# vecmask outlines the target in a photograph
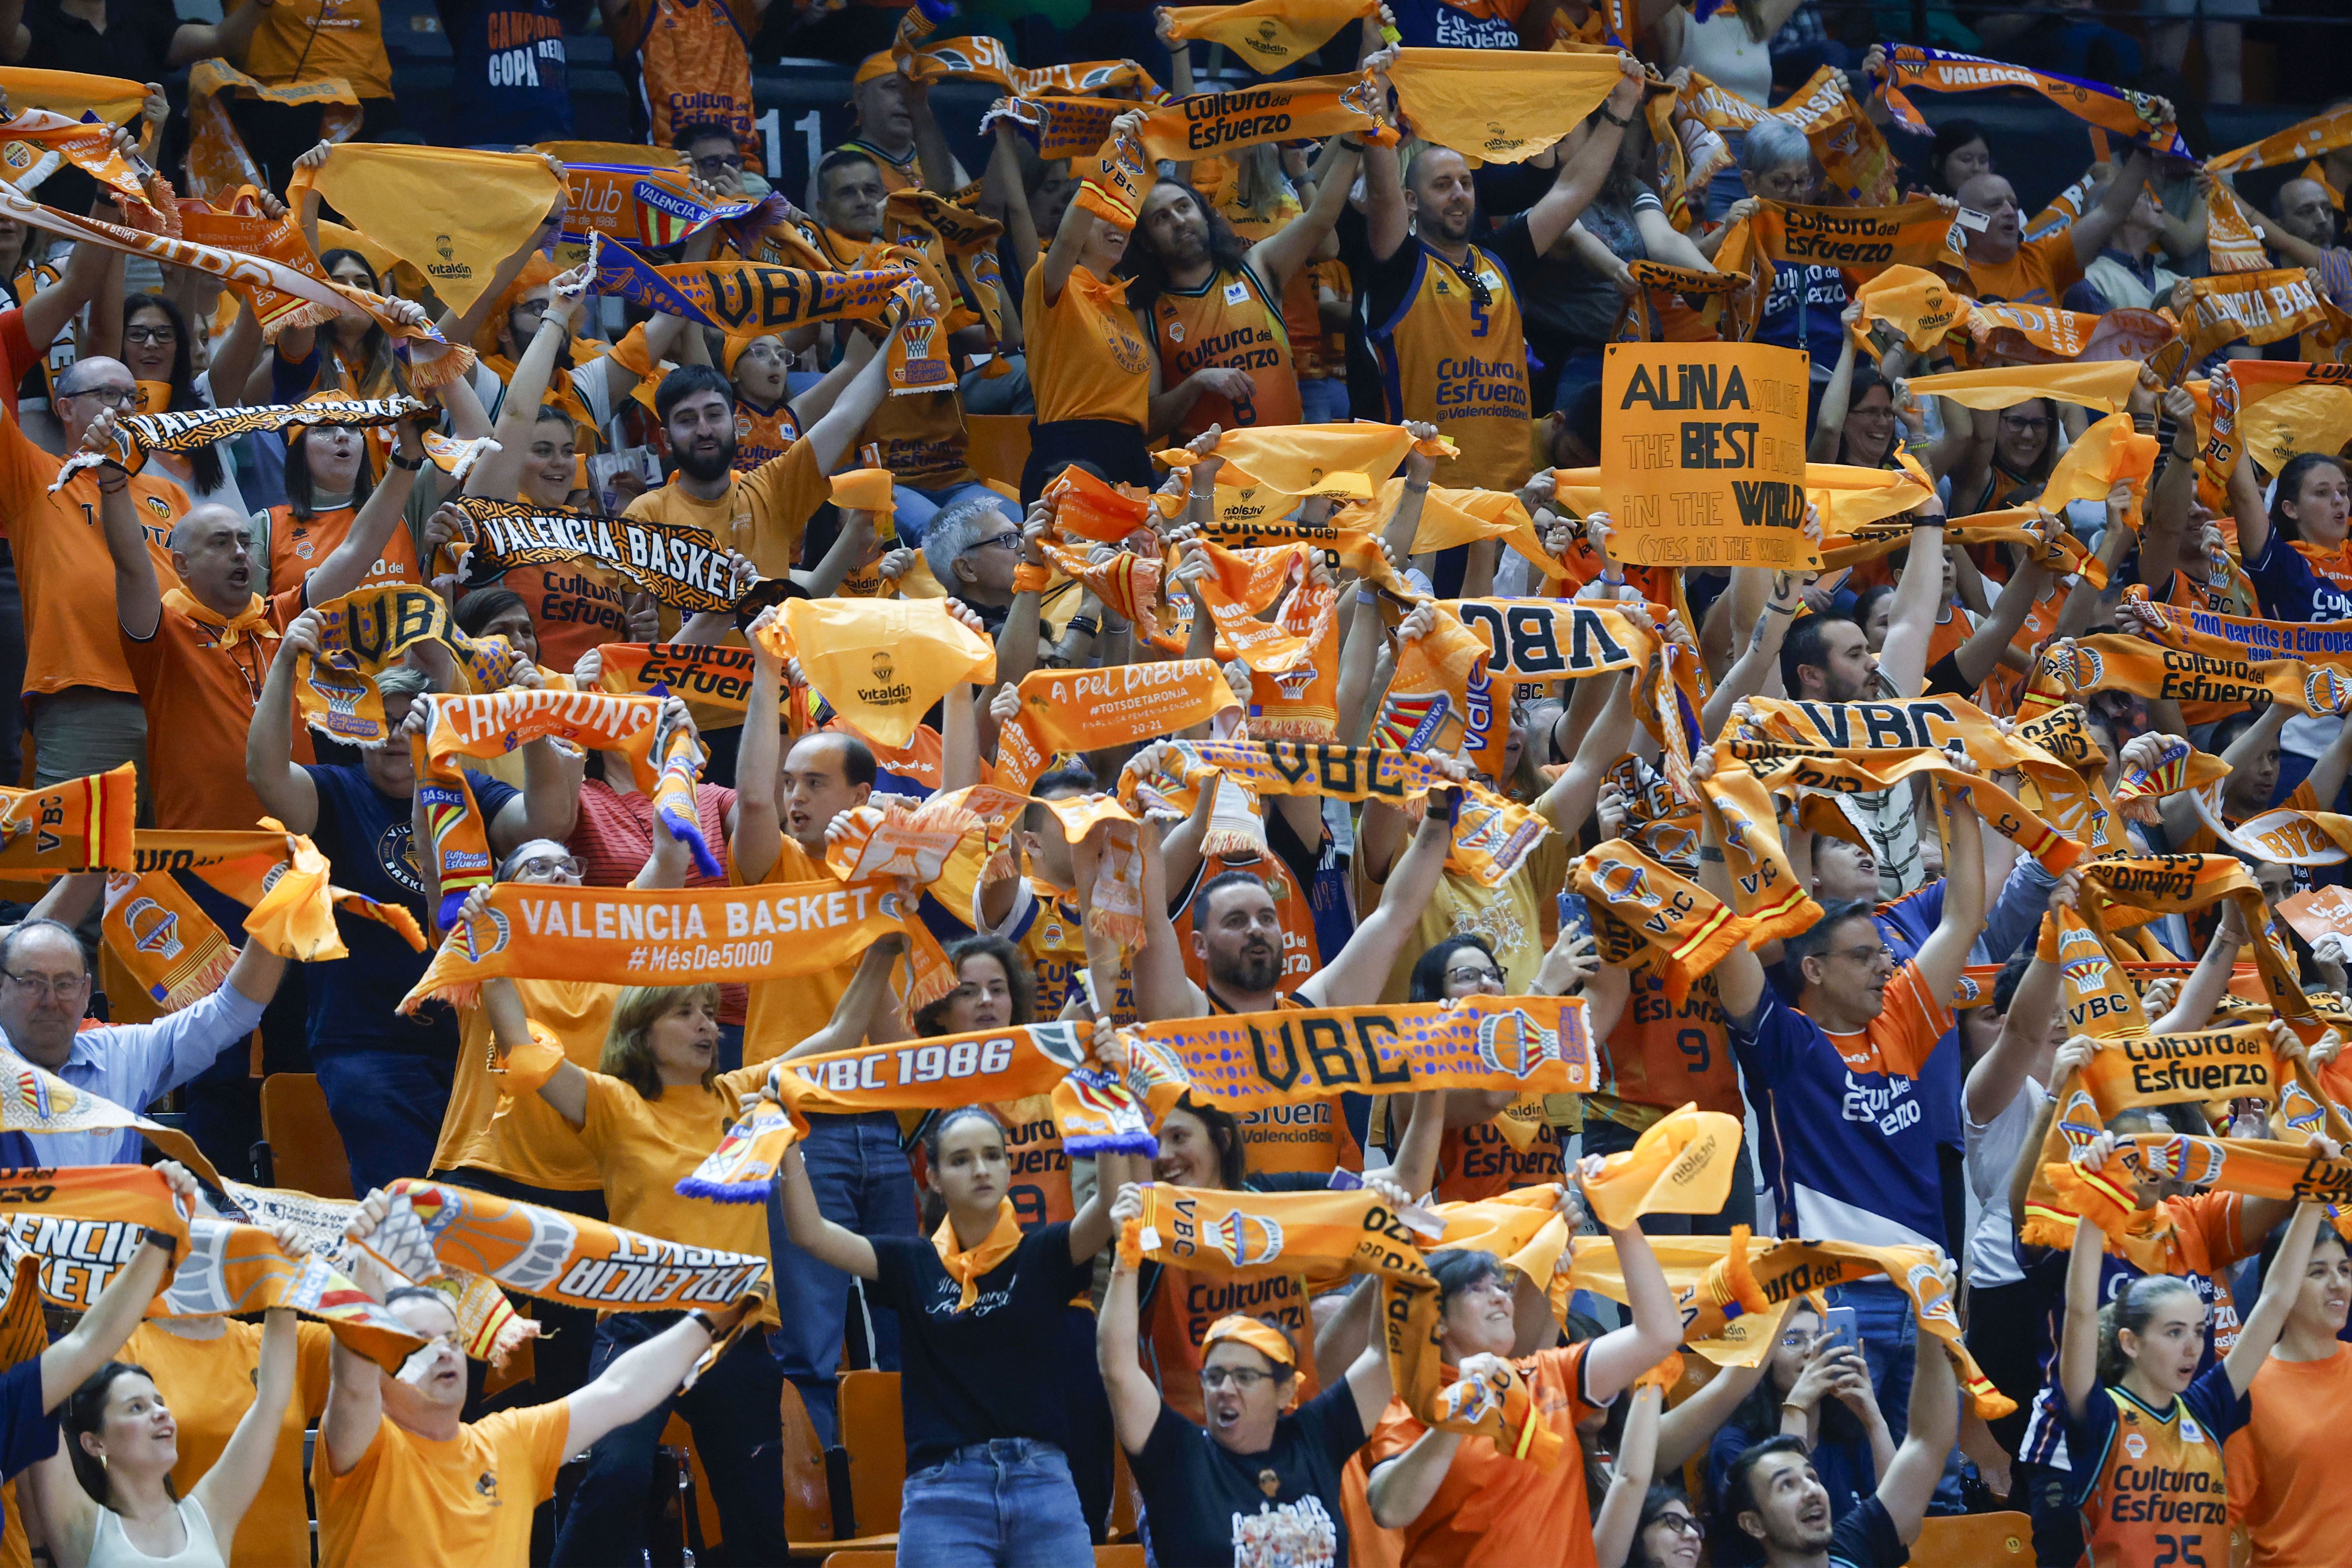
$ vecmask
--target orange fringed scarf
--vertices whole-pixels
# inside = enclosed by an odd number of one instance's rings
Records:
[[[1750,935],[1754,923],[1730,910],[1704,888],[1668,870],[1633,845],[1616,838],[1596,847],[1570,865],[1570,885],[1588,900],[1602,961],[1623,968],[1646,959],[1657,965],[1669,1004],[1680,1007],[1692,983]]]

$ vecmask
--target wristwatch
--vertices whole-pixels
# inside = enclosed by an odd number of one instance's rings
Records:
[[[420,470],[427,459],[421,456],[412,460],[404,458],[396,448],[389,456],[389,462],[394,467],[412,473]]]

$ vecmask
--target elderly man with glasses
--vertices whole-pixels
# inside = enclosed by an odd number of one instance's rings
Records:
[[[0,934],[0,1033],[12,1051],[78,1089],[133,1110],[142,1110],[167,1091],[196,1077],[225,1051],[243,1046],[257,1025],[283,974],[287,961],[248,938],[222,984],[210,994],[152,1023],[80,1028],[91,994],[91,978],[82,946],[68,927],[50,919],[31,919]],[[131,1130],[34,1135],[0,1134],[0,1159],[12,1165],[134,1164],[142,1159],[142,1137]],[[92,900],[102,885],[102,872],[70,879],[81,902]]]
[[[37,749],[36,784],[45,785],[138,762],[144,776],[146,721],[116,624],[115,570],[99,519],[107,495],[130,501],[162,592],[180,586],[170,552],[174,524],[190,508],[189,497],[155,465],[127,478],[115,468],[81,469],[52,495],[61,459],[35,444],[13,417],[0,425],[0,509],[7,517],[26,618],[27,658],[24,686]],[[58,378],[53,404],[71,451],[101,413],[127,414],[136,407],[139,388],[130,368],[115,359],[88,356],[69,366]],[[0,352],[14,368],[33,363],[15,356],[7,315],[0,314]]]

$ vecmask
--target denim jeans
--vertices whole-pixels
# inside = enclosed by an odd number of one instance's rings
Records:
[[[409,1053],[353,1051],[317,1057],[312,1064],[349,1161],[353,1191],[361,1196],[402,1176],[424,1177],[429,1172],[453,1082],[454,1063]]]
[[[1303,423],[1346,423],[1349,417],[1348,385],[1343,374],[1324,378],[1301,378],[1298,383],[1301,398]]]
[[[904,1483],[898,1552],[900,1562],[928,1568],[1028,1568],[1034,1564],[1086,1564],[1093,1560],[1092,1547],[1065,1454],[1054,1445],[1025,1438],[1003,1438],[962,1447],[944,1460],[908,1476]]]
[[[800,1145],[813,1191],[824,1217],[865,1236],[919,1234],[918,1203],[907,1159],[900,1150],[896,1116],[887,1111],[856,1115],[812,1115],[809,1133]],[[850,1277],[792,1243],[772,1192],[769,1200],[772,1252],[782,1326],[769,1340],[782,1374],[799,1387],[819,1440],[829,1447],[838,1439],[835,1386],[852,1283]],[[897,1369],[898,1339],[895,1312],[871,1309],[876,1364],[886,1371]]]
[[[904,546],[919,546],[931,521],[940,512],[962,501],[976,499],[991,502],[1016,527],[1023,521],[1016,504],[985,484],[975,482],[936,489],[923,489],[903,484],[894,485],[895,525]]]
[[[727,1352],[689,1390],[670,1396],[640,1419],[613,1430],[593,1445],[556,1544],[552,1562],[560,1568],[635,1567],[643,1559],[646,1540],[647,1476],[663,1431],[673,1411],[682,1415],[689,1426],[720,1518],[725,1552],[719,1561],[740,1565],[782,1564],[790,1552],[782,1530],[781,1381],[772,1359],[748,1339]],[[625,1352],[669,1329],[679,1313],[616,1313],[599,1323],[588,1373],[592,1382]]]

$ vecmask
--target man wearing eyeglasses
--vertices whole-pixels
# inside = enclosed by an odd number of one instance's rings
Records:
[[[1918,1082],[1939,1038],[1953,1026],[1949,1004],[1987,915],[1979,820],[1967,795],[1948,795],[1947,877],[1941,917],[1908,961],[1898,963],[1879,927],[1872,899],[1831,900],[1811,929],[1786,940],[1782,954],[1799,994],[1793,1006],[1773,989],[1757,955],[1738,944],[1713,971],[1757,1120],[1761,1170],[1778,1207],[1778,1235],[1885,1245],[1945,1246],[1946,1235],[1936,1129]],[[1893,1415],[1906,1406],[1915,1333],[1907,1298],[1889,1281],[1839,1287],[1835,1302],[1855,1307],[1881,1408]],[[1700,881],[1727,903],[1733,897],[1718,826],[1710,822],[1702,837]],[[1975,764],[1956,754],[1953,765],[1972,773]],[[1694,771],[1711,772],[1711,756]]]
[[[100,521],[102,504],[120,485],[142,530],[159,587],[165,593],[181,586],[169,552],[173,530],[191,504],[186,494],[154,465],[127,478],[115,468],[80,469],[52,495],[61,459],[36,445],[12,418],[0,426],[0,515],[7,516],[26,622],[26,692],[37,753],[35,782],[41,786],[138,762],[144,775],[146,721],[116,625],[115,570]],[[77,361],[58,376],[53,403],[69,450],[76,448],[101,413],[128,414],[136,407],[138,386],[130,368],[113,358],[91,357]],[[0,380],[13,385],[15,370],[34,361],[14,340],[27,311],[0,314],[0,352],[9,363]]]
[[[222,1052],[245,1044],[278,986],[287,961],[247,939],[227,975],[213,994],[152,1024],[107,1026],[80,1030],[91,993],[90,975],[81,944],[68,927],[50,919],[25,921],[0,936],[0,1030],[9,1049],[79,1089],[133,1110],[142,1110],[165,1092],[200,1075]],[[109,1130],[77,1133],[0,1135],[0,1158],[14,1165],[64,1166],[140,1163],[142,1139],[134,1130]],[[88,873],[92,894],[104,873]]]

